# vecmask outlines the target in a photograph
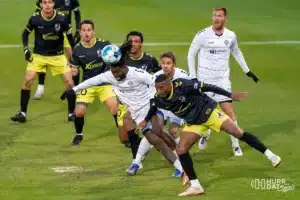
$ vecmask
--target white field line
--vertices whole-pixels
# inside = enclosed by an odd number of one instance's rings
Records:
[[[239,44],[244,45],[274,45],[289,44],[293,45],[294,44],[300,44],[300,41],[248,41],[244,42],[239,42]],[[148,43],[144,43],[145,46],[188,46],[191,44],[188,42],[152,42]],[[18,48],[22,47],[22,45],[18,44],[0,44],[0,49]]]

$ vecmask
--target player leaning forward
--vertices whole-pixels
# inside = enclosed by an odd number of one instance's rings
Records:
[[[249,69],[244,58],[242,53],[238,47],[237,40],[235,33],[224,27],[227,17],[227,10],[224,8],[216,8],[213,13],[212,22],[213,20],[213,25],[197,33],[192,42],[188,54],[188,63],[190,75],[192,78],[197,76],[198,80],[218,86],[230,92],[231,90],[231,83],[229,79],[230,74],[229,61],[230,54],[232,54],[244,72],[256,82],[259,80]],[[208,92],[207,95],[220,104],[223,111],[237,124],[236,114],[235,113],[232,106],[232,98]],[[233,151],[235,156],[241,156],[242,154],[238,141],[235,137],[231,136]],[[210,134],[210,129],[205,136],[201,138],[199,146],[202,150],[206,145],[206,139]],[[195,58],[198,53],[198,63],[197,74],[195,71]]]
[[[163,74],[157,77],[155,81],[155,85],[157,93],[153,99],[151,99],[151,107],[144,121],[139,124],[140,128],[144,128],[149,120],[154,116],[158,108],[169,110],[177,116],[185,120],[186,124],[183,128],[179,143],[176,148],[176,151],[178,155],[184,171],[190,180],[191,186],[184,192],[178,195],[182,196],[199,195],[204,193],[204,190],[198,180],[193,167],[193,162],[189,153],[189,151],[193,144],[204,134],[210,129],[217,131],[221,130],[239,139],[263,154],[269,159],[274,167],[277,167],[281,161],[280,157],[274,154],[256,137],[250,133],[242,130],[219,108],[217,102],[207,96],[204,92],[213,92],[233,99],[234,100],[239,100],[247,96],[247,93],[231,93],[219,87],[201,82],[195,79],[191,80],[183,79],[178,79],[171,81],[167,75]]]

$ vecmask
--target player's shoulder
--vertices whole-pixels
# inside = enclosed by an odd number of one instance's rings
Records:
[[[198,37],[205,36],[205,35],[210,33],[210,31],[211,27],[207,27],[203,29],[202,29],[199,31],[197,33],[195,37]]]
[[[224,28],[224,34],[229,37],[237,36],[236,35],[234,31],[227,28]]]
[[[186,71],[180,68],[177,67],[175,68],[176,72],[177,72],[181,74],[184,74],[189,76],[189,73]]]
[[[39,18],[41,16],[40,11],[36,11],[38,12],[34,12],[30,17],[32,19]]]
[[[74,54],[78,53],[83,46],[82,46],[81,42],[77,43],[73,48],[73,54]]]
[[[145,59],[154,60],[155,59],[156,61],[156,58],[149,53],[147,52],[143,52],[143,58]]]
[[[97,45],[101,47],[102,48],[103,48],[107,45],[108,45],[112,44],[107,40],[97,38],[97,42],[96,40]]]
[[[65,14],[61,12],[56,10],[56,20],[59,21],[65,21],[67,17],[66,16]]]

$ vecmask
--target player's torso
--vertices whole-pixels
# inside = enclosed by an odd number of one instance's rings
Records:
[[[74,50],[74,53],[78,61],[79,65],[79,67],[81,67],[83,71],[83,81],[90,78],[102,73],[106,72],[108,70],[108,66],[104,63],[102,58],[101,55],[101,51],[105,46],[109,44],[109,42],[104,41],[100,40],[96,40],[95,44],[91,47],[84,47],[81,43],[76,46]]]
[[[62,13],[67,17],[69,24],[71,24],[71,18],[72,12],[71,14],[72,10],[73,6],[72,7],[73,0],[56,0],[55,3],[55,9]]]
[[[199,60],[198,64],[201,71],[198,74],[202,80],[211,79],[221,79],[225,77],[229,77],[229,59],[231,51],[231,47],[234,36],[233,32],[232,32],[227,29],[225,29],[222,35],[216,35],[210,26],[203,34],[203,43],[200,51],[198,56]]]
[[[158,70],[153,65],[152,56],[144,52],[143,52],[142,56],[138,59],[135,59],[128,56],[125,59],[125,64],[128,66],[134,67],[140,69],[142,69],[148,72],[149,73],[154,73]]]
[[[65,20],[64,16],[56,12],[52,19],[44,19],[41,14],[40,12],[36,12],[32,19],[32,22],[34,27],[35,35],[35,40],[34,53],[45,55],[53,56],[54,55],[59,55],[63,54],[63,42],[64,38],[63,33],[64,20]]]

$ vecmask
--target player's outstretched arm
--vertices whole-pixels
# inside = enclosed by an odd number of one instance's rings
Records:
[[[26,60],[30,62],[32,61],[32,58],[31,53],[28,47],[29,37],[29,36],[31,32],[34,28],[32,21],[32,19],[30,18],[27,25],[22,34],[22,41],[24,53],[25,59]]]

